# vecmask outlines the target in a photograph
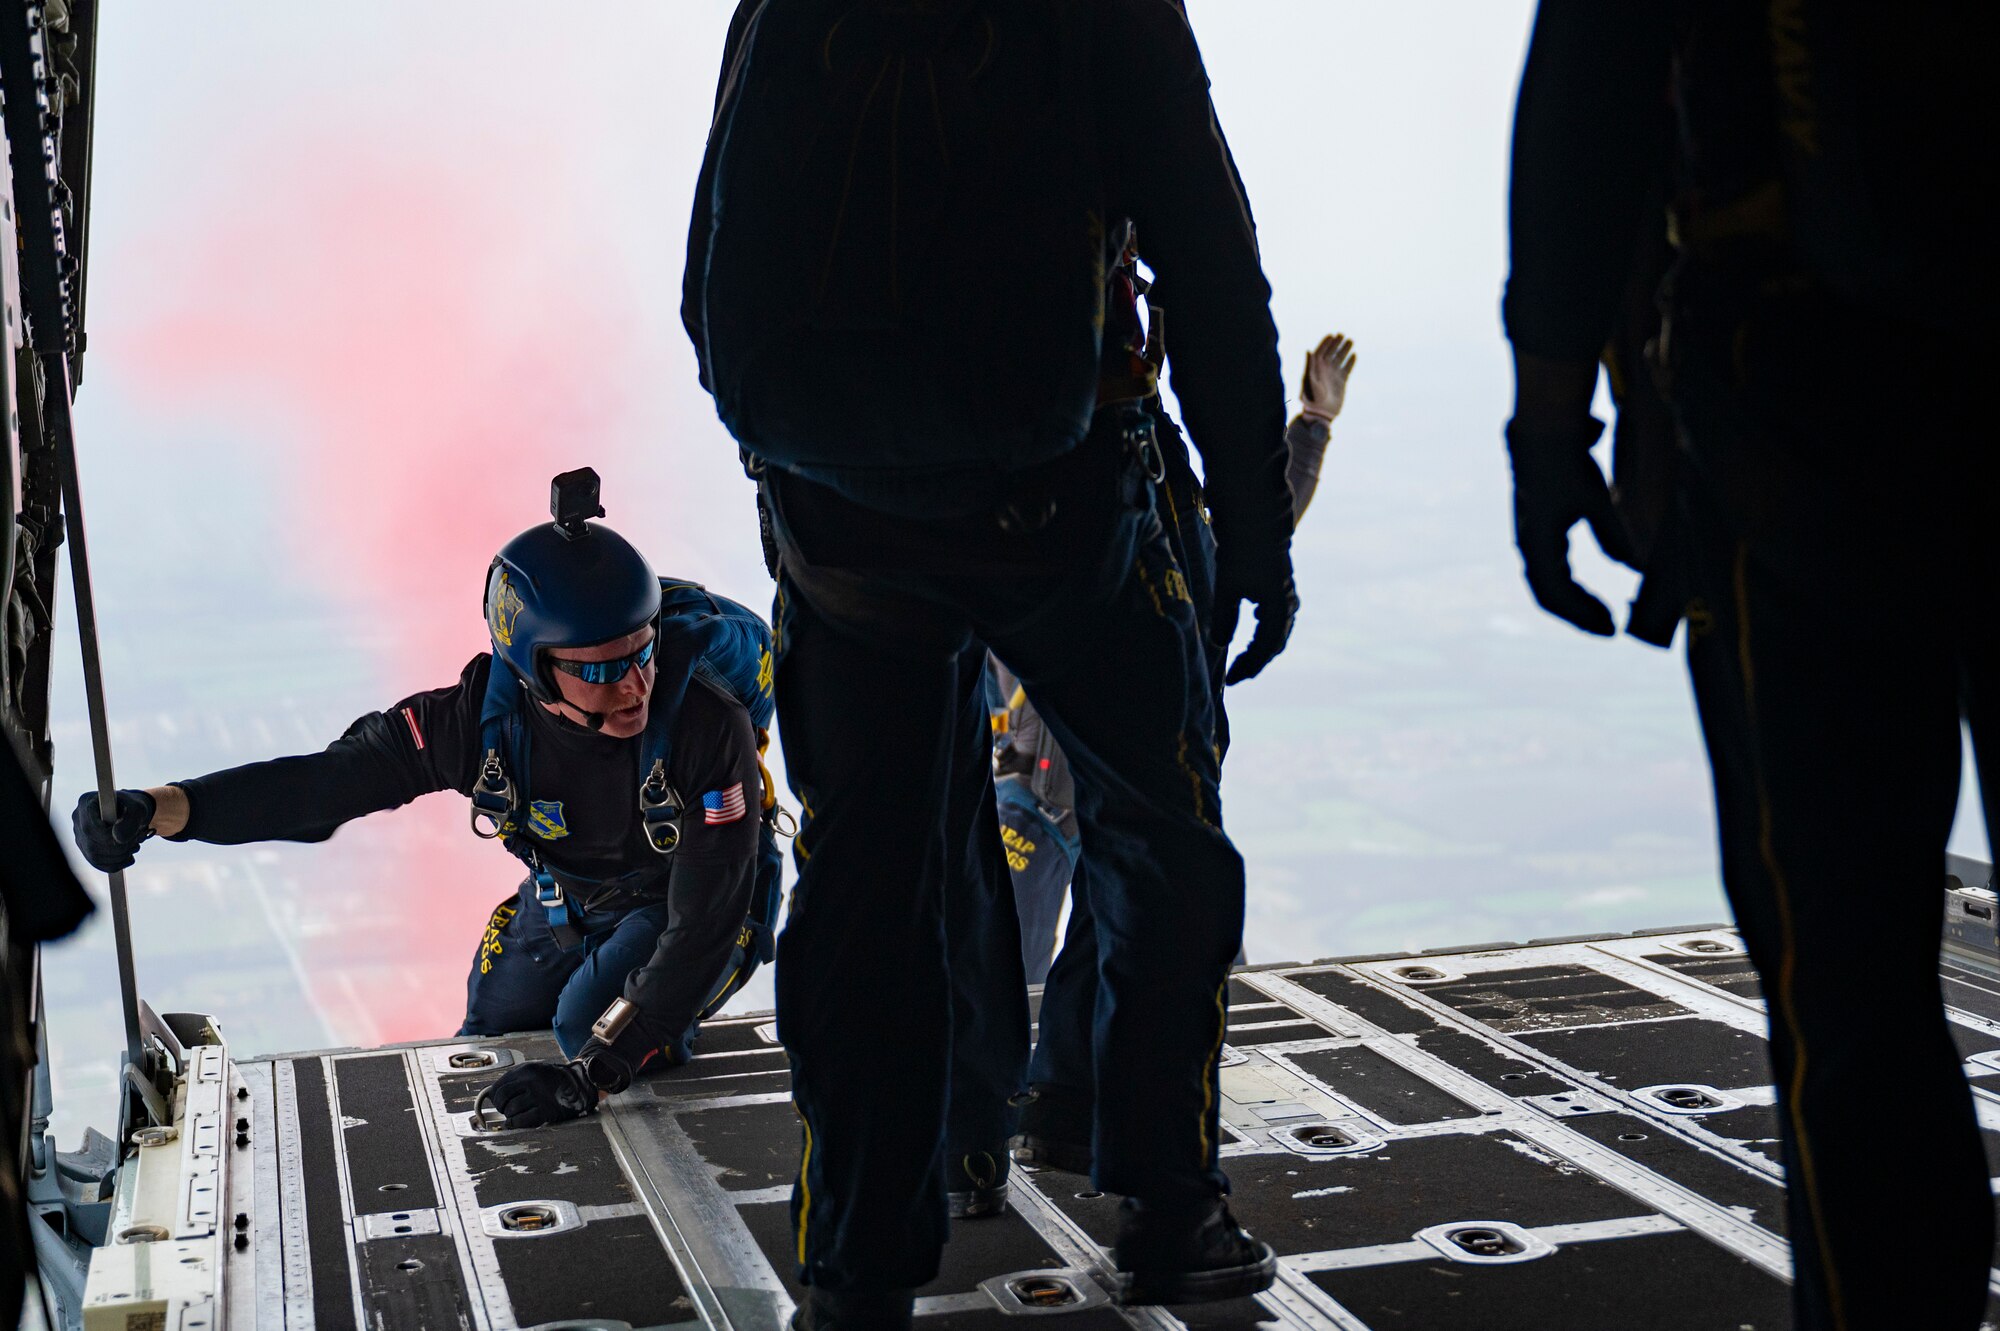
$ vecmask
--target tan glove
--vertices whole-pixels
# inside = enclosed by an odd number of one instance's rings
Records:
[[[1308,356],[1300,394],[1300,413],[1306,417],[1330,423],[1342,411],[1346,383],[1357,361],[1353,341],[1343,334],[1328,335]]]

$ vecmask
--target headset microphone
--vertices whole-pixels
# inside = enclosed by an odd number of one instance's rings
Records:
[[[600,733],[610,713],[593,711],[583,707],[567,697],[559,697],[555,700],[556,708],[556,715],[565,720],[570,719],[568,714],[572,713],[582,718],[581,724],[593,733]]]

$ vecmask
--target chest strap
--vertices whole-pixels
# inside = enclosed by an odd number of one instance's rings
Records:
[[[523,830],[520,813],[531,802],[524,793],[532,772],[528,729],[522,712],[532,703],[512,673],[496,661],[491,666],[481,712],[481,744],[485,754],[471,793],[470,823],[475,836],[499,842],[526,865],[533,880],[535,900],[544,910],[557,943],[566,951],[575,950],[583,941],[569,895],[549,869],[530,833]],[[646,841],[657,854],[669,856],[678,848],[685,802],[667,780],[673,727],[683,686],[671,700],[656,695],[640,750],[637,807]]]

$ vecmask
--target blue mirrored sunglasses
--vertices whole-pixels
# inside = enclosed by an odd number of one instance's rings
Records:
[[[634,668],[643,668],[651,662],[656,645],[656,641],[649,641],[636,651],[625,656],[604,661],[584,662],[551,657],[547,663],[555,669],[578,678],[586,683],[597,685],[616,683],[621,680]]]

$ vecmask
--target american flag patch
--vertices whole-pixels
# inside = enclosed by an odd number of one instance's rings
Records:
[[[707,792],[702,797],[705,825],[725,825],[739,820],[745,816],[747,808],[742,782],[738,781],[723,790]]]

